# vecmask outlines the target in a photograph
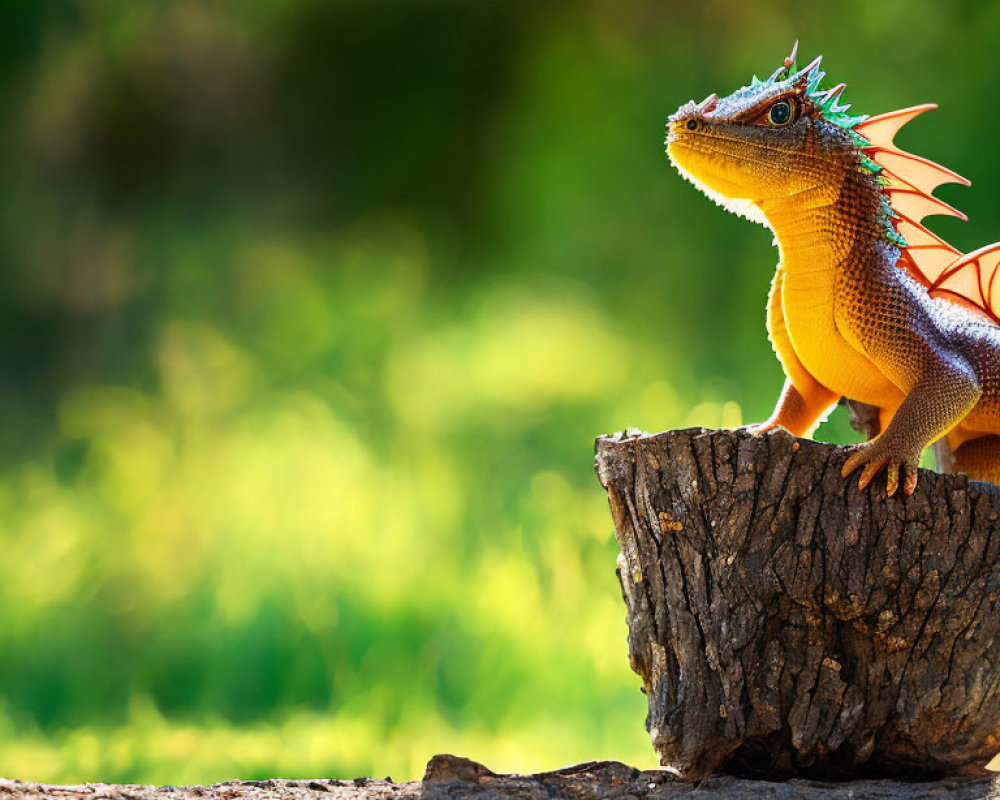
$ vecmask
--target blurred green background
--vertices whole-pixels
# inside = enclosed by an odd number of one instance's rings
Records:
[[[185,782],[264,776],[419,776],[429,755],[450,750],[503,770],[538,770],[596,758],[653,766],[637,679],[629,670],[610,516],[592,469],[593,436],[632,425],[651,430],[690,425],[731,426],[767,417],[783,379],[765,336],[763,306],[776,255],[767,232],[718,209],[670,170],[662,146],[665,117],[685,100],[728,91],[774,69],[798,37],[805,58],[819,53],[857,111],[874,113],[934,100],[943,107],[906,130],[901,142],[970,176],[976,188],[945,187],[940,194],[970,213],[970,224],[945,219],[932,227],[966,250],[1000,236],[995,54],[1000,50],[1000,5],[968,2],[702,3],[494,0],[216,0],[35,2],[6,2],[0,26],[0,212],[0,774],[27,780]],[[819,433],[824,439],[851,440],[842,410]]]

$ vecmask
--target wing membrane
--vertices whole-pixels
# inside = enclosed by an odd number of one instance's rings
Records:
[[[874,145],[884,147],[893,147],[893,141],[896,134],[903,126],[919,115],[927,111],[937,109],[937,104],[925,104],[894,111],[871,117],[855,126],[855,131],[862,134]]]
[[[897,147],[893,139],[903,126],[921,114],[938,106],[927,104],[871,117],[855,126],[854,130],[871,143],[862,150],[883,169],[880,175],[885,182],[885,192],[896,216],[895,227],[907,244],[901,263],[927,287],[931,296],[946,298],[960,305],[983,313],[996,324],[1000,323],[1000,242],[965,255],[923,226],[921,220],[930,215],[950,215],[965,220],[965,215],[933,196],[934,189],[945,183],[969,184],[968,180],[947,168]]]
[[[1000,280],[997,276],[1000,269],[1000,241],[961,256],[945,269],[929,287],[931,295],[956,295],[971,301],[984,310],[993,321],[1000,325]]]

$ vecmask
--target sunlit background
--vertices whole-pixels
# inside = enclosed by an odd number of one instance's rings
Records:
[[[763,306],[776,255],[767,232],[718,209],[670,170],[662,149],[665,117],[682,102],[728,91],[775,68],[797,37],[807,59],[818,53],[857,111],[873,113],[933,100],[942,107],[904,132],[901,143],[969,175],[975,188],[946,187],[940,194],[970,213],[971,223],[943,220],[933,227],[967,251],[1000,236],[997,77],[1000,5],[968,2],[700,3],[503,0],[170,0],[6,3],[0,22],[1,175],[0,307],[0,774],[27,780],[183,783],[259,776],[418,777],[431,754],[454,751],[500,770],[534,771],[597,758],[653,766],[637,679],[630,671],[610,516],[592,468],[592,438],[620,427],[736,426],[768,415],[783,379],[764,334]],[[819,434],[850,438],[842,411]]]

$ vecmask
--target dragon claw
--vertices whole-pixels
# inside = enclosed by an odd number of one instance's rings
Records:
[[[768,420],[764,422],[747,425],[745,426],[745,430],[753,436],[760,436],[772,430],[782,429],[784,427],[777,422],[772,420]]]
[[[889,452],[879,439],[857,446],[845,462],[840,475],[845,478],[859,467],[864,466],[858,483],[859,491],[863,491],[882,468],[886,467],[887,478],[886,489],[888,497],[893,497],[900,485],[900,471],[903,478],[902,485],[903,493],[907,496],[912,495],[917,483],[919,455],[903,456]]]

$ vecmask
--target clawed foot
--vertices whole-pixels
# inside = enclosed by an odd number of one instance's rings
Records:
[[[772,420],[768,420],[764,422],[744,426],[744,428],[747,432],[754,436],[759,436],[771,430],[784,429],[783,426]]]
[[[865,465],[859,480],[859,490],[864,490],[873,478],[884,465],[887,469],[887,496],[893,496],[899,485],[899,478],[901,469],[903,474],[903,493],[908,496],[912,495],[917,482],[920,453],[906,454],[886,445],[883,436],[874,440],[857,446],[845,462],[842,469],[842,477],[847,477],[859,467]]]

